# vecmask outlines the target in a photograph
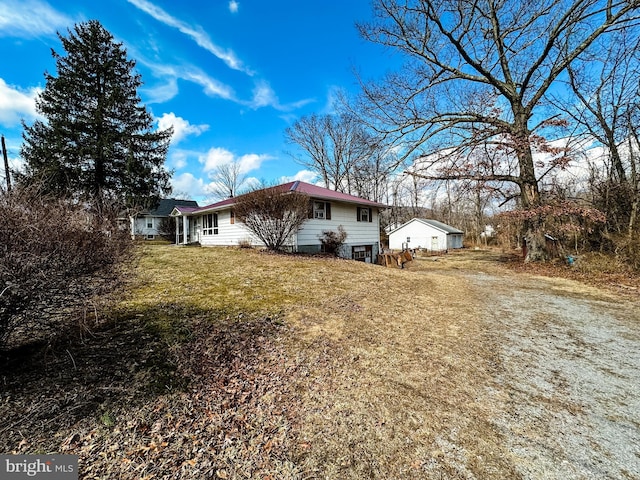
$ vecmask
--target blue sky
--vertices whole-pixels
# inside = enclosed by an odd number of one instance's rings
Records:
[[[356,92],[358,88],[354,68],[366,78],[380,78],[392,59],[383,49],[360,38],[354,23],[367,21],[372,14],[369,0],[276,1],[250,0],[171,1],[165,0],[51,1],[27,0],[0,0],[0,132],[6,139],[11,167],[20,167],[21,118],[29,124],[36,118],[34,97],[44,86],[44,71],[56,74],[51,49],[64,54],[55,31],[66,34],[76,23],[96,19],[124,45],[130,58],[134,59],[144,84],[138,93],[161,127],[174,125],[175,133],[166,166],[175,171],[172,183],[176,194],[186,194],[201,202],[211,198],[207,191],[211,170],[221,162],[238,161],[250,177],[267,181],[314,180],[313,176],[287,154],[295,148],[285,142],[284,129],[305,114],[330,112],[332,99],[338,89]]]

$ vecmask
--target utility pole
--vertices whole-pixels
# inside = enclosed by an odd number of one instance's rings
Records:
[[[11,192],[11,184],[9,166],[8,162],[8,158],[6,149],[5,140],[4,136],[1,136],[1,145],[3,154],[5,170],[7,188],[7,192]]]

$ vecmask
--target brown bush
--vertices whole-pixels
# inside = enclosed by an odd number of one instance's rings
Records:
[[[8,193],[0,193],[0,347],[7,346],[10,335],[19,331],[29,337],[37,336],[37,331],[58,328],[60,321],[68,321],[73,310],[85,304],[88,299],[117,283],[117,266],[132,253],[132,245],[126,231],[117,227],[117,216],[110,209],[103,207],[100,211],[64,200],[48,198],[31,189]]]
[[[636,272],[640,272],[640,239],[637,235],[631,236],[623,235],[611,237],[616,258],[628,268]]]
[[[253,191],[237,197],[234,207],[236,218],[246,226],[265,245],[267,249],[276,251],[284,250],[290,241],[292,236],[307,220],[310,200],[307,195],[282,189],[282,186],[274,186]]]
[[[329,230],[323,230],[321,236],[319,236],[321,243],[323,252],[331,254],[337,256],[342,248],[347,237],[347,233],[342,225],[338,225],[337,231]]]

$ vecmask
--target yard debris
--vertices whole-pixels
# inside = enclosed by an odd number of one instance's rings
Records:
[[[387,267],[395,267],[404,268],[404,264],[413,260],[414,258],[414,252],[406,249],[396,253],[392,252],[384,252],[378,255],[377,264]]]

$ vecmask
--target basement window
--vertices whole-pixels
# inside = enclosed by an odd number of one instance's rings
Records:
[[[356,246],[352,247],[352,259],[355,260],[364,262],[371,263],[372,259],[372,245],[365,245],[363,246]]]

